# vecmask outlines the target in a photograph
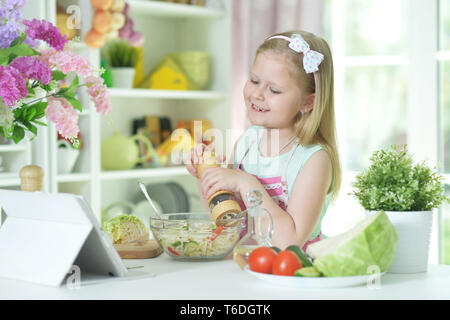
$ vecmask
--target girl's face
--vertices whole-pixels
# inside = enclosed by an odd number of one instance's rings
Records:
[[[267,128],[280,129],[289,128],[293,126],[295,121],[295,116],[301,111],[305,111],[305,106],[302,105],[303,94],[292,74],[289,70],[289,67],[283,55],[271,52],[259,53],[251,69],[249,77],[244,87],[243,93],[249,119],[253,125],[263,126]]]

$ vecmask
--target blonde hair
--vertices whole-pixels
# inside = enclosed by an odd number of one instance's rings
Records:
[[[319,69],[314,76],[314,73],[307,74],[303,67],[303,54],[297,52],[289,48],[286,40],[278,38],[267,40],[260,45],[256,52],[255,59],[261,53],[270,51],[284,55],[291,68],[293,75],[298,81],[299,88],[306,94],[315,93],[314,105],[312,111],[304,114],[299,113],[296,117],[295,126],[296,134],[302,145],[320,144],[329,155],[332,163],[333,175],[333,199],[336,199],[341,183],[341,169],[337,146],[334,104],[334,77],[332,56],[330,48],[325,40],[311,33],[302,31],[291,31],[272,35],[279,35],[290,37],[294,34],[300,34],[309,45],[311,50],[317,51],[324,55],[324,59],[319,66]]]

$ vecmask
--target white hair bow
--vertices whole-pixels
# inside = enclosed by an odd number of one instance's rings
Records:
[[[306,73],[312,73],[318,71],[320,63],[324,60],[324,55],[316,51],[310,49],[309,44],[305,41],[301,35],[297,34],[293,34],[290,38],[285,36],[279,35],[274,36],[268,39],[268,40],[272,39],[277,38],[283,39],[289,42],[289,48],[299,53],[303,53],[304,56],[303,61],[303,65]]]

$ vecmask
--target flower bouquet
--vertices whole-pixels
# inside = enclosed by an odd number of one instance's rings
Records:
[[[20,142],[25,136],[26,132],[31,133],[31,140],[38,134],[36,125],[47,126],[41,119],[45,117],[54,123],[59,135],[71,141],[75,147],[79,143],[77,137],[79,132],[78,121],[78,111],[82,112],[82,106],[76,95],[76,90],[86,86],[87,92],[94,104],[97,112],[107,114],[112,110],[107,89],[102,80],[89,61],[72,51],[71,44],[50,22],[43,20],[22,20],[20,11],[26,0],[0,0],[1,7],[0,12],[0,135],[12,140],[16,143]],[[59,85],[69,80],[69,86]]]

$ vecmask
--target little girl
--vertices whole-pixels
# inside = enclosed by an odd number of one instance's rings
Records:
[[[208,199],[211,195],[220,190],[228,190],[238,193],[247,206],[246,193],[257,188],[263,193],[262,206],[272,214],[274,229],[272,244],[283,249],[292,244],[303,246],[304,251],[309,244],[322,239],[321,222],[332,198],[336,197],[341,181],[341,171],[336,143],[333,86],[333,70],[332,55],[326,41],[310,33],[298,31],[273,35],[264,41],[257,50],[253,65],[243,91],[247,114],[252,126],[237,140],[228,168],[212,168],[205,170],[199,183],[199,189],[204,199]],[[198,147],[193,150],[186,166],[190,173],[198,178],[195,165],[199,160],[204,148]]]

